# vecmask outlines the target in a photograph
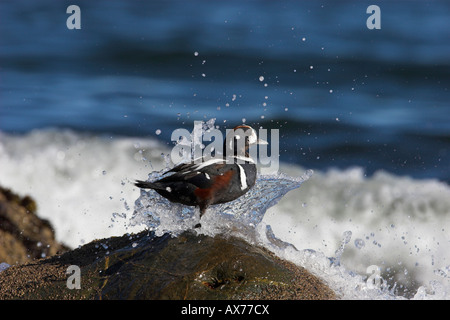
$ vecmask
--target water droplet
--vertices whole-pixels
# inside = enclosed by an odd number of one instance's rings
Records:
[[[364,240],[363,240],[359,238],[357,238],[356,240],[355,238],[354,244],[357,249],[360,249],[364,247],[365,245],[365,244]]]
[[[161,134],[161,130],[159,129],[158,129],[155,131],[156,135],[160,135]]]
[[[352,232],[350,231],[345,231],[343,234],[343,239],[342,237],[341,243],[339,247],[335,252],[335,257],[333,258],[331,258],[333,264],[339,266],[340,264],[340,260],[344,251],[345,247],[351,239],[352,235]]]
[[[260,76],[259,79],[260,82],[264,81],[264,76]]]

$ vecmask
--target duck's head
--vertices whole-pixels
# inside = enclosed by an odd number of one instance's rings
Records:
[[[258,138],[256,131],[251,127],[247,125],[239,125],[235,127],[228,133],[224,142],[224,148],[226,156],[232,156],[249,157],[249,149],[251,145],[259,144],[263,145],[269,143],[266,141]]]

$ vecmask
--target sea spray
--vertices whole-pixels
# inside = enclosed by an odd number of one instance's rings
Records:
[[[330,259],[332,264],[339,266],[341,262],[341,258],[343,253],[344,253],[345,246],[350,242],[352,236],[352,232],[350,231],[346,231],[343,233],[343,237],[340,244],[339,248],[337,249],[335,253],[335,257],[331,258]]]
[[[255,186],[248,192],[238,199],[227,203],[210,206],[202,220],[202,231],[212,235],[225,232],[231,229],[240,229],[244,227],[254,228],[261,222],[268,208],[273,206],[288,192],[299,187],[303,183],[309,179],[313,173],[312,170],[308,170],[300,177],[293,178],[282,174],[258,176]],[[153,190],[141,190],[140,196],[135,202],[135,209],[131,221],[132,226],[143,224],[158,235],[170,233],[175,236],[184,231],[193,227],[198,221],[198,209],[170,202]],[[153,172],[149,180],[153,180],[161,176],[161,172]]]
[[[207,215],[215,218],[205,225],[205,217],[202,222],[204,232],[208,229],[213,233],[226,231],[232,226],[237,229],[243,226],[254,227],[261,222],[268,208],[273,206],[288,192],[299,187],[302,183],[310,178],[313,174],[313,170],[307,170],[301,177],[295,178],[279,173],[267,175],[259,175],[255,184],[247,193],[235,200],[227,203],[210,206]],[[158,235],[169,233],[176,235],[185,230],[190,229],[198,223],[198,209],[171,203],[153,190],[140,190],[140,196],[135,202],[135,210],[131,220],[130,225],[134,226],[143,224]],[[201,121],[195,121],[193,130],[190,134],[186,129],[176,129],[172,135],[172,141],[176,142],[171,154],[171,158],[184,162],[196,161],[202,154],[201,150],[205,148],[202,142],[202,137],[215,128],[215,119],[213,118],[205,122]],[[164,175],[163,171],[149,173],[148,181],[154,181]],[[185,139],[179,139],[181,133]]]

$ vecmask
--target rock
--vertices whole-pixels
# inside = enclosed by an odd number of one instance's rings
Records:
[[[220,236],[211,237],[186,231],[177,237],[172,237],[168,234],[158,237],[145,231],[138,234],[97,240],[69,252],[27,264],[10,267],[0,273],[0,299],[336,299],[334,292],[319,279],[303,268],[278,258],[264,248],[254,246],[239,238]],[[80,289],[69,289],[67,284],[76,286],[76,273],[65,274],[70,264],[80,267]]]
[[[55,238],[53,228],[47,220],[39,218],[36,213],[37,209],[35,201],[30,196],[21,197],[7,189],[0,187],[0,263],[15,264],[29,262],[37,258],[47,257],[69,249],[56,241]]]

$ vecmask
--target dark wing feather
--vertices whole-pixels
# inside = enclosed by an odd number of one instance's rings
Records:
[[[198,164],[192,163],[182,163],[184,164],[180,164],[169,170],[165,173],[176,172],[180,172],[191,171],[194,166]]]
[[[155,182],[165,184],[163,183],[186,182],[192,184],[200,188],[209,188],[213,182],[202,172],[198,171],[192,169],[198,164],[194,164],[188,163],[190,164],[183,164],[179,165],[168,171],[164,174],[170,174],[166,176]]]
[[[211,188],[213,181],[213,177],[207,173],[210,170],[207,170],[208,166],[204,167],[197,171],[198,166],[203,163],[199,163],[194,162],[190,163],[186,163],[178,165],[168,171],[163,175],[168,174],[156,182],[161,183],[182,182],[187,182],[199,188]],[[225,166],[225,162],[221,163],[216,162],[214,165],[217,170],[221,169]]]

